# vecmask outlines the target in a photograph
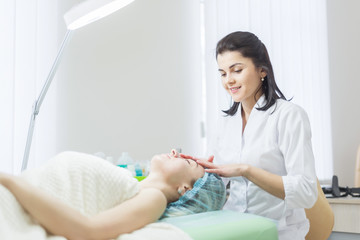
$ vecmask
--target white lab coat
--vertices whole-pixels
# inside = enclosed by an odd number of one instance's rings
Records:
[[[245,212],[263,216],[276,220],[278,225],[279,239],[283,240],[288,239],[304,239],[309,228],[309,224],[306,218],[304,208],[312,208],[317,198],[317,181],[314,164],[314,158],[312,149],[310,125],[306,112],[300,107],[290,102],[280,99],[270,108],[266,111],[260,111],[255,108],[263,105],[265,100],[264,94],[255,105],[251,112],[243,133],[242,128],[241,103],[235,116],[220,117],[217,134],[211,145],[209,154],[214,154],[214,164],[243,163],[258,167],[275,174],[282,176],[285,192],[285,200],[280,199],[266,192],[253,183],[243,177],[237,177],[225,179],[225,183],[230,180],[230,194],[224,208],[241,212]]]

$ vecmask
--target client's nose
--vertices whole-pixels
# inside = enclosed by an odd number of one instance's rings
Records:
[[[179,153],[174,149],[171,150],[171,155],[175,157],[179,157]]]

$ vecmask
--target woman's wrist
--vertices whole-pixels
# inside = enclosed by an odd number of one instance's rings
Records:
[[[251,170],[251,165],[245,164],[241,164],[239,167],[239,176],[243,176],[243,177],[247,178],[249,177],[251,173],[250,174]]]

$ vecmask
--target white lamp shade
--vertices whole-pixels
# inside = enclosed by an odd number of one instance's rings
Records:
[[[104,17],[124,7],[135,0],[87,0],[73,7],[67,12],[65,13],[64,17],[66,25],[69,30],[74,30],[84,26],[88,24]]]

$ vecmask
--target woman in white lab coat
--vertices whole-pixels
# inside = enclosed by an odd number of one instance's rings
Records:
[[[309,224],[305,214],[304,208],[311,208],[317,200],[317,180],[315,171],[311,140],[311,131],[309,122],[306,112],[300,107],[286,100],[284,96],[276,84],[271,63],[265,46],[254,34],[247,32],[233,32],[219,41],[216,50],[216,57],[223,87],[232,97],[233,103],[222,118],[218,127],[218,134],[212,145],[209,159],[192,158],[208,169],[206,171],[219,174],[226,182],[230,181],[230,194],[224,208],[241,212],[245,212],[264,216],[278,221],[279,239],[304,239],[309,229]],[[288,77],[291,82],[291,76]]]

